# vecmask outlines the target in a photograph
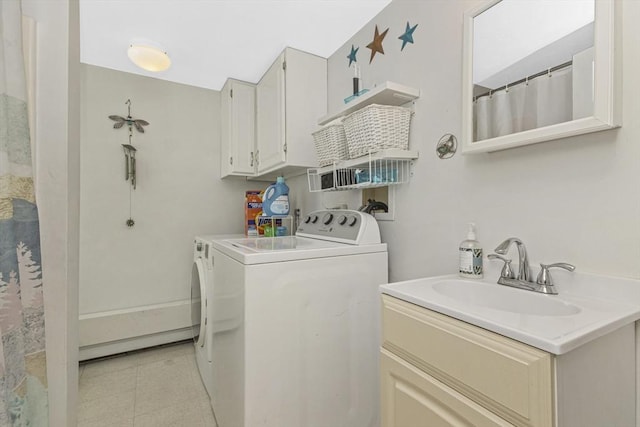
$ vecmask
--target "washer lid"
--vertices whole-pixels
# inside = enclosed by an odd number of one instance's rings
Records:
[[[213,241],[213,247],[223,253],[244,264],[258,264],[330,257],[361,254],[387,251],[387,245],[383,243],[364,245],[354,245],[296,236],[286,236],[288,237],[230,239]]]

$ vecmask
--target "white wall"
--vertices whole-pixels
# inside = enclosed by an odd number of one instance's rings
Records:
[[[526,243],[532,261],[550,262],[563,261],[574,263],[580,271],[640,278],[640,143],[640,97],[640,34],[634,29],[640,18],[640,1],[623,1],[623,126],[619,129],[488,154],[464,156],[459,153],[449,160],[437,159],[435,149],[438,140],[445,132],[461,136],[462,19],[464,11],[480,5],[481,1],[453,1],[447,0],[415,1],[395,0],[333,55],[328,61],[329,83],[328,110],[338,110],[351,90],[352,69],[347,68],[351,45],[359,46],[358,59],[365,87],[388,80],[420,88],[421,96],[416,102],[409,146],[420,151],[411,182],[397,187],[396,221],[380,223],[383,240],[389,244],[391,281],[455,272],[457,267],[457,244],[466,237],[466,222],[476,221],[479,239],[488,254],[506,237],[518,236]],[[303,212],[320,206],[328,197],[304,194],[305,180],[297,179],[289,182]],[[378,54],[369,65],[370,50],[365,47],[372,40],[376,23],[381,31],[391,28],[384,41],[385,55]],[[404,31],[407,21],[418,26],[413,35],[415,43],[400,51],[401,41],[397,39]]]
[[[357,44],[365,87],[376,81],[393,80],[420,88],[423,96],[417,101],[410,145],[421,152],[411,184],[398,186],[396,221],[381,224],[384,240],[389,243],[392,281],[456,271],[458,242],[464,238],[467,221],[477,221],[480,239],[488,252],[504,238],[516,234],[526,242],[534,260],[574,262],[580,270],[640,278],[639,176],[640,102],[636,95],[640,92],[640,32],[633,31],[640,18],[640,2],[623,0],[623,121],[621,129],[474,157],[457,156],[445,161],[435,158],[435,143],[445,131],[460,135],[461,94],[460,89],[462,13],[481,1],[396,1],[334,54],[329,60],[329,111],[335,111],[350,91],[352,73],[346,67],[350,44]],[[38,172],[43,184],[37,189],[41,220],[47,315],[47,348],[51,427],[74,425],[77,376],[77,278],[74,270],[77,259],[77,156],[79,152],[75,132],[79,123],[74,92],[77,81],[77,0],[40,1],[23,0],[23,12],[38,20]],[[191,261],[191,239],[196,233],[241,231],[241,200],[244,187],[261,187],[244,183],[219,184],[216,147],[206,167],[214,165],[198,188],[207,196],[204,204],[185,203],[198,190],[181,187],[179,192],[167,192],[167,202],[154,201],[158,215],[165,221],[160,227],[139,202],[144,189],[166,183],[165,178],[143,177],[137,193],[136,228],[118,232],[127,214],[110,205],[104,210],[114,218],[97,225],[125,239],[154,223],[151,241],[133,254],[131,260],[146,259],[145,269],[185,269],[171,277],[189,278]],[[147,131],[175,137],[171,150],[159,137],[167,159],[181,152],[175,148],[186,140],[175,131],[160,133],[160,125],[188,129],[188,123],[165,121],[160,109],[175,113],[190,106],[188,101],[161,104],[155,92],[140,92],[141,87],[130,82],[124,86],[109,84],[95,102],[101,107],[98,138],[107,146],[124,142],[126,133],[110,130],[107,115],[126,112],[123,102],[130,97],[134,103],[133,113],[152,122]],[[102,262],[121,274],[115,282],[93,277],[113,293],[128,285],[135,290],[140,286],[151,295],[171,281],[141,283],[128,279],[130,261],[114,250],[100,252]],[[181,220],[193,221],[193,229],[177,239],[175,259],[158,258],[150,267],[147,259],[170,227],[185,227]],[[306,176],[287,181],[292,189],[292,201],[304,212],[320,206],[333,197],[310,194],[306,189]],[[375,23],[382,29],[392,27],[385,41],[385,52],[369,66],[366,45],[372,40]],[[108,178],[108,185],[122,192],[122,153],[103,159],[117,177]],[[403,32],[407,20],[419,26],[414,34],[415,43],[400,53],[397,37]],[[141,144],[140,163],[159,157],[148,138]],[[182,203],[181,215],[166,215],[163,211]],[[87,255],[98,247],[84,244],[83,261]],[[200,173],[204,168],[192,167],[185,174]],[[112,82],[121,83],[114,71]],[[209,127],[208,119],[197,128]],[[350,199],[344,192],[337,199]],[[206,222],[204,231],[196,222]],[[88,140],[82,137],[83,151]]]
[[[45,304],[47,367],[49,395],[49,426],[54,427],[76,426],[76,413],[78,370],[78,250],[79,196],[79,41],[78,0],[43,1],[39,0],[22,0],[23,13],[37,20],[36,131],[35,148],[37,152],[36,175],[40,178],[37,182],[36,196],[39,209],[42,251],[42,263]]]
[[[80,315],[102,313],[109,317],[109,311],[127,309],[142,310],[152,305],[184,301],[184,313],[188,318],[193,238],[200,234],[243,233],[243,210],[244,190],[256,186],[241,180],[220,181],[219,154],[219,114],[220,92],[184,85],[82,64],[82,105],[81,204]],[[115,130],[109,115],[127,116],[127,98],[132,102],[131,117],[148,120],[144,135],[134,130],[132,144],[137,148],[138,186],[132,194],[134,227],[128,228],[125,223],[129,216],[129,183],[124,180],[124,154],[121,144],[129,143],[127,126]],[[83,337],[92,334],[81,326],[81,347],[87,343]]]

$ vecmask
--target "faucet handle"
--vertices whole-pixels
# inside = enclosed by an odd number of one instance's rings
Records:
[[[566,263],[562,263],[544,264],[540,263],[541,269],[537,277],[536,283],[545,286],[553,286],[552,278],[549,271],[550,268],[562,268],[569,271],[575,271],[575,266],[571,264]]]
[[[487,259],[498,259],[504,262],[504,264],[501,273],[501,277],[512,279],[514,279],[515,275],[511,267],[511,264],[512,260],[501,256],[497,254],[489,254]]]

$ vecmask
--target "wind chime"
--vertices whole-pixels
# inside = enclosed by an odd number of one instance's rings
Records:
[[[129,217],[126,222],[127,227],[133,227],[135,223],[132,217],[132,194],[135,189],[137,184],[136,171],[136,158],[135,158],[137,150],[132,144],[133,128],[135,127],[138,132],[144,133],[144,128],[142,127],[150,124],[146,121],[141,119],[133,119],[131,115],[131,102],[129,98],[125,103],[128,107],[128,114],[126,118],[118,115],[110,115],[108,118],[116,122],[112,127],[116,129],[122,128],[127,123],[129,134],[129,144],[122,144],[125,158],[125,181],[130,181],[129,192]]]

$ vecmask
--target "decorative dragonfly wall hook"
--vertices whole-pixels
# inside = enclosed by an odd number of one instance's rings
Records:
[[[130,182],[129,191],[129,217],[126,222],[127,227],[133,227],[135,223],[132,217],[132,190],[135,190],[137,185],[137,176],[136,172],[137,168],[136,155],[137,149],[132,145],[133,127],[140,133],[144,133],[144,126],[150,125],[147,121],[140,119],[133,119],[131,115],[131,102],[129,98],[125,103],[128,107],[128,114],[126,118],[118,115],[111,115],[107,117],[116,122],[112,127],[118,129],[127,124],[129,133],[128,138],[128,144],[122,144],[125,160],[125,180]]]
[[[107,117],[112,120],[116,122],[113,127],[117,129],[122,127],[126,123],[129,127],[130,132],[133,125],[139,132],[144,133],[144,128],[142,127],[150,124],[147,121],[142,119],[133,119],[130,112],[131,104],[130,98],[124,103],[128,105],[128,114],[126,118],[116,115],[111,115]]]

